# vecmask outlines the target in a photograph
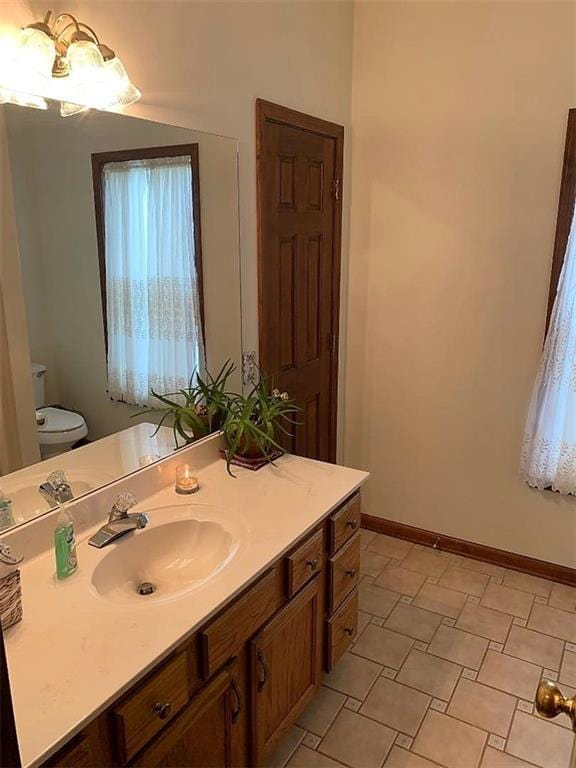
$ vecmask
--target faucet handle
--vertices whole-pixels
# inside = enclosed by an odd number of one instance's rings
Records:
[[[47,478],[46,477],[46,482],[53,486],[55,489],[62,485],[69,485],[65,474],[63,470],[59,469],[49,474]]]
[[[134,506],[137,502],[136,498],[131,492],[120,493],[116,500],[114,507],[118,512],[125,513]]]

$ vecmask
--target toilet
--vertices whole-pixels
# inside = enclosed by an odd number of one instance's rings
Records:
[[[45,365],[32,363],[32,372],[39,446],[42,460],[47,459],[68,451],[80,440],[87,436],[88,430],[85,420],[80,414],[57,407],[45,406],[45,377],[47,369]]]

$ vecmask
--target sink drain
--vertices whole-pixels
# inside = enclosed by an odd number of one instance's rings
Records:
[[[149,582],[143,582],[137,587],[137,591],[139,595],[143,595],[144,596],[152,594],[156,591],[156,587],[153,583]]]

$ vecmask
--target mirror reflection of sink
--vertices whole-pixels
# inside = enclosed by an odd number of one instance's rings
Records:
[[[240,541],[239,527],[206,505],[185,505],[145,511],[151,521],[145,529],[129,533],[101,551],[105,554],[95,568],[92,577],[92,588],[99,597],[120,604],[143,605],[178,597],[195,589],[217,574],[236,554]]]
[[[46,482],[47,472],[28,475],[19,482],[15,483],[8,481],[2,486],[5,494],[12,502],[12,510],[15,523],[22,523],[40,514],[47,512],[50,508],[47,502],[40,494],[38,489],[41,483]],[[114,480],[114,476],[94,471],[71,471],[65,470],[66,477],[70,484],[75,499]]]

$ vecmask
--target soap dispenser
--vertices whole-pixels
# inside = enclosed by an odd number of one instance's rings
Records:
[[[78,567],[78,563],[73,521],[64,504],[61,504],[54,536],[55,542],[56,576],[60,581],[74,574]]]
[[[5,496],[1,488],[0,489],[0,531],[5,530],[15,525],[11,500]]]

